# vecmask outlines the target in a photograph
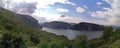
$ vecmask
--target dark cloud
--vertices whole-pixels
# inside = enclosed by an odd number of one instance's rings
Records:
[[[4,6],[4,1],[2,0],[0,0],[0,7],[4,7],[5,5]]]
[[[8,6],[13,8],[9,9],[15,12],[22,13],[23,13],[26,14],[24,13],[30,14],[34,13],[35,9],[38,9],[36,7],[37,3],[35,2],[30,3],[24,2],[20,3],[14,3],[10,6]]]
[[[64,18],[66,16],[64,15],[59,16]]]
[[[17,13],[24,14],[30,14],[34,13],[34,12],[37,8],[36,9],[37,2],[29,2],[31,3],[27,2],[14,2],[11,0],[0,0],[0,7],[2,7],[10,10]]]

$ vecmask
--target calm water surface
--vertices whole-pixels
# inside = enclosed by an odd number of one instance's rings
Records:
[[[87,37],[87,39],[92,39],[100,37],[102,35],[102,31],[80,31],[76,30],[64,29],[55,29],[47,28],[43,28],[42,30],[52,33],[56,34],[57,35],[63,35],[69,37],[67,38],[71,40],[74,39],[76,35],[86,35]]]

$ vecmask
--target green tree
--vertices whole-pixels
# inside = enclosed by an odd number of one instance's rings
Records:
[[[111,27],[104,27],[103,33],[102,37],[104,41],[104,43],[106,43],[110,41],[110,36],[111,36],[113,32],[113,28]]]
[[[14,26],[11,24],[8,23],[4,25],[5,30],[10,30],[8,31],[14,30]]]
[[[87,37],[83,35],[78,35],[80,36],[76,36],[76,39],[75,37],[73,48],[87,48]]]
[[[113,43],[109,45],[109,48],[120,48],[120,39],[118,40],[117,40]]]
[[[5,33],[5,35],[4,33],[0,43],[1,44],[1,48],[25,48],[25,45],[23,39],[20,37],[19,36],[8,33]]]

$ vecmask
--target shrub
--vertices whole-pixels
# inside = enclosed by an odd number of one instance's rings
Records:
[[[22,38],[16,35],[13,35],[9,33],[4,33],[2,36],[2,38],[0,44],[1,48],[25,48],[25,46],[24,42]]]

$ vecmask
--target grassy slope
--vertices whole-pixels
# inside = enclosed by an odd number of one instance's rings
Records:
[[[63,37],[54,35],[55,34],[48,33],[44,31],[42,31],[37,28],[32,27],[27,25],[27,24],[22,21],[20,16],[10,11],[4,9],[0,9],[0,35],[2,40],[2,36],[7,33],[11,34],[13,36],[18,36],[22,38],[25,43],[25,45],[30,46],[28,45],[32,46],[31,45],[33,46],[40,43],[41,42],[46,42],[44,41],[48,42],[48,41],[52,42],[52,41],[64,43],[64,40],[68,40]]]

